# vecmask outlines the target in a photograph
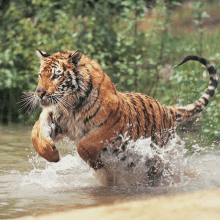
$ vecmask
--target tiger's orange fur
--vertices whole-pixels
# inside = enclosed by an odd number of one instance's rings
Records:
[[[136,140],[142,137],[151,137],[152,143],[161,147],[167,144],[174,134],[177,124],[192,117],[204,109],[213,95],[217,87],[218,81],[215,69],[205,59],[194,56],[190,56],[185,58],[180,65],[188,60],[196,60],[204,64],[207,68],[210,74],[210,80],[209,87],[201,98],[196,102],[185,107],[163,106],[155,100],[144,94],[131,92],[122,93],[118,92],[108,76],[102,70],[99,64],[79,51],[63,51],[50,55],[38,50],[37,53],[41,61],[38,84],[34,97],[39,100],[43,109],[39,119],[34,126],[31,137],[35,149],[39,155],[50,161],[55,162],[59,160],[59,155],[58,151],[55,147],[54,142],[66,136],[75,141],[79,155],[94,169],[98,169],[104,166],[103,162],[100,158],[100,152],[111,144],[115,147],[124,144],[119,136],[125,136],[133,140]]]

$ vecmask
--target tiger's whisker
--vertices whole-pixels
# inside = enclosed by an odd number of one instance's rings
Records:
[[[22,94],[20,102],[17,103],[21,103],[21,109],[25,110],[25,113],[26,114],[30,115],[31,114],[32,114],[37,105],[39,101],[38,98],[34,92],[26,92]],[[28,109],[26,110],[24,109]]]
[[[54,97],[56,101],[56,103],[59,107],[60,105],[61,110],[62,108],[66,114],[68,113],[67,110],[63,104],[62,101],[61,101],[56,97]]]

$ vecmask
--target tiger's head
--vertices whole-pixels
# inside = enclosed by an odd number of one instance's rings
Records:
[[[41,64],[40,69],[38,73],[38,82],[37,87],[35,93],[25,93],[23,97],[23,105],[22,107],[26,109],[28,113],[32,113],[39,102],[43,108],[47,108],[53,105],[59,106],[60,110],[70,108],[74,109],[78,109],[85,103],[85,99],[88,97],[92,90],[92,76],[95,69],[88,67],[89,61],[95,62],[92,67],[96,66],[96,70],[101,70],[100,66],[96,62],[89,58],[85,56],[79,51],[63,51],[55,53],[51,55],[37,49],[37,54],[40,59]],[[94,70],[89,70],[89,68],[93,69]]]
[[[71,103],[67,102],[66,97],[70,94],[74,94],[74,92],[80,92],[80,90],[84,90],[85,85],[79,69],[80,60],[83,54],[79,51],[73,52],[58,52],[52,55],[51,55],[37,49],[37,54],[40,59],[41,63],[40,69],[38,73],[38,83],[35,94],[38,96],[40,102],[43,107],[52,106],[50,105],[58,104],[62,107],[76,103]],[[74,102],[74,100],[71,101]]]

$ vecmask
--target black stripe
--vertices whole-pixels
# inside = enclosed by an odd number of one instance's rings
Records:
[[[140,131],[140,124],[141,116],[139,111],[137,107],[136,108],[137,104],[135,100],[134,99],[132,95],[131,97],[131,101],[133,105],[134,109],[136,113],[137,125],[137,139],[139,137]]]
[[[127,157],[128,156],[124,156],[119,160],[124,161],[125,161]]]
[[[160,105],[159,107],[159,104],[157,102],[156,100],[156,102],[158,105],[159,109],[160,109],[161,107],[162,111],[160,110],[160,112],[163,117],[163,122],[160,127],[160,131],[161,143],[163,147],[164,145],[164,140],[165,142],[164,137],[165,128],[166,126],[165,127],[166,119],[166,114],[163,106]],[[163,110],[163,115],[162,113]]]
[[[99,97],[100,91],[100,86],[97,90],[98,93],[95,100],[91,106],[89,106],[89,108],[84,112],[87,112],[91,110],[95,105]]]
[[[209,102],[205,97],[201,97],[205,102],[205,106],[207,106]]]
[[[162,129],[164,129],[160,127],[162,126],[159,126],[159,130],[161,141],[161,146],[164,146],[164,139]]]
[[[63,81],[67,79],[63,78],[60,82],[59,80],[59,85],[57,86],[60,86],[63,82]]]
[[[66,68],[64,64],[62,66],[64,71],[66,71]]]
[[[161,116],[162,116],[161,107],[157,101],[155,100],[156,103],[159,109],[160,115]],[[164,114],[163,116],[163,121],[164,119]]]
[[[203,110],[200,102],[199,105],[196,105],[195,110],[196,113],[201,112]]]
[[[201,62],[204,66],[208,65],[209,63],[207,60],[201,57],[198,57],[198,59],[194,58],[194,60]]]
[[[87,116],[84,120],[84,125],[86,123],[93,118],[94,118],[100,109],[102,104],[102,100],[99,105],[98,106],[98,107],[94,113],[88,117]]]
[[[207,68],[207,69],[210,75],[211,74],[216,74],[216,72],[215,68],[211,65],[211,66]]]
[[[69,71],[67,71],[67,76],[72,79],[71,75]]]
[[[150,124],[149,114],[148,114],[143,98],[141,96],[137,96],[137,97],[140,101],[143,107],[143,111],[145,119],[145,135],[146,137],[148,125]]]
[[[122,127],[120,131],[119,130],[119,134],[123,135],[122,134],[124,129],[127,124],[126,121],[127,116],[126,118],[126,115],[128,114],[124,113],[124,122]],[[123,109],[125,105],[123,98],[122,101],[123,103],[122,104]]]
[[[51,67],[54,68],[56,69],[58,66],[55,64]]]
[[[86,66],[85,62],[84,64],[80,64],[80,67],[85,67]]]
[[[87,87],[87,89],[84,96],[80,97],[77,104],[75,106],[74,110],[80,110],[78,109],[86,104],[86,100],[89,96],[93,89],[92,82],[92,77],[90,74],[90,79],[86,87]],[[78,86],[79,91],[80,89],[80,87]],[[88,112],[88,111],[89,110],[85,111]],[[76,83],[78,84],[78,82]]]
[[[77,71],[73,72],[75,73],[75,79],[76,83],[78,86],[77,91],[80,91],[79,80],[80,82],[79,72]]]
[[[114,118],[117,114],[121,105],[119,98],[121,98],[117,96],[119,101],[118,100],[118,105],[116,111],[113,115],[112,117]],[[115,122],[110,128],[114,127],[120,120],[121,116],[121,112],[120,110],[120,115],[119,116]]]
[[[208,89],[204,92],[207,94],[211,96],[212,97],[214,95],[215,91],[213,90]]]
[[[123,131],[126,125],[126,123],[124,123],[120,131],[119,130],[119,134],[121,134],[122,136],[123,132]],[[126,115],[124,115],[124,119],[126,120]]]
[[[214,79],[211,77],[210,76],[211,82],[209,84],[210,86],[214,86],[216,89],[218,85],[218,81]]]
[[[85,112],[87,112],[91,110],[95,105],[99,97],[100,91],[100,87],[105,78],[105,76],[104,76],[100,84],[99,83],[99,87],[97,89],[98,94],[97,95],[95,100],[93,104],[90,106],[89,107]],[[91,86],[92,84],[92,77],[90,74],[91,78]]]
[[[156,138],[156,133],[155,135],[156,131],[156,121],[154,111],[154,109],[151,103],[149,105],[152,110],[153,124],[151,128],[151,138],[152,142],[153,142],[157,145],[158,144]]]
[[[155,131],[155,124],[153,124],[151,128],[151,141],[157,144],[156,142]]]
[[[158,102],[155,100],[156,103],[159,109],[160,114],[162,115],[161,112],[161,108]]]
[[[129,110],[129,136],[131,136],[132,126],[133,128],[132,124],[133,125],[131,121],[132,116],[131,109],[131,108],[128,102],[127,101],[127,105]]]
[[[177,119],[182,117],[183,116],[179,113],[177,113],[176,116]]]
[[[112,109],[106,120],[97,126],[97,127],[101,127],[101,126],[105,125],[111,116],[112,112],[113,113]]]
[[[176,120],[174,113],[172,109],[169,109],[170,111],[171,116],[173,120]],[[180,111],[181,111],[181,109],[177,109]],[[184,109],[183,111],[185,111]]]
[[[164,129],[166,126],[166,121],[168,120],[166,111],[164,107],[165,106],[162,106],[163,114],[163,119]]]
[[[87,85],[88,88],[86,92],[86,96],[88,97],[91,92],[93,88],[92,83],[92,77],[93,76],[89,75],[90,76],[89,81]]]
[[[184,114],[184,113],[189,112],[185,109],[178,109],[178,111],[179,111]],[[184,108],[184,107],[183,106],[183,108]]]
[[[154,112],[154,110],[152,104],[150,103],[149,105],[152,110],[152,111],[153,124],[155,125],[156,123]]]
[[[116,111],[112,117],[114,118],[117,114],[121,105],[120,100],[118,102],[118,106],[116,110]],[[120,115],[119,116],[115,122],[111,127],[111,128],[115,126],[120,120],[121,116],[121,112],[120,110]],[[120,97],[117,96],[119,100]]]
[[[169,115],[168,114],[169,118],[169,128],[171,128],[172,124],[172,117]]]
[[[113,127],[120,121],[121,117],[121,113],[120,111],[120,115],[115,122],[111,127],[112,128]]]
[[[144,95],[146,99],[154,100],[154,99],[147,95]]]
[[[202,110],[200,105],[197,105],[194,107],[195,108],[190,111],[188,111],[192,114],[198,113],[202,111]]]

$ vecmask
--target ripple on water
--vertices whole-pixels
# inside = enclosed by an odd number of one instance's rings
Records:
[[[0,170],[0,218],[13,218],[19,216],[38,214],[46,210],[57,211],[93,205],[112,203],[117,200],[125,200],[141,198],[148,198],[163,195],[174,194],[182,192],[189,192],[207,188],[214,188],[220,186],[220,160],[219,151],[212,154],[207,154],[204,148],[200,148],[199,145],[193,145],[194,153],[188,154],[185,148],[185,143],[178,136],[162,149],[151,149],[149,139],[141,139],[135,142],[130,142],[126,150],[128,157],[124,160],[125,164],[121,162],[122,154],[117,157],[113,156],[110,151],[104,152],[101,156],[106,164],[106,168],[97,172],[95,172],[81,159],[77,153],[73,143],[66,140],[56,147],[60,148],[61,158],[59,163],[49,163],[32,153],[29,157],[22,157],[23,162],[19,163],[14,160],[10,161],[10,169],[6,169]],[[162,172],[162,176],[157,187],[152,187],[146,175],[146,158],[153,158],[156,154],[163,163],[166,169]],[[132,160],[137,164],[130,169],[127,169]],[[16,153],[18,154],[20,148],[16,148]]]

